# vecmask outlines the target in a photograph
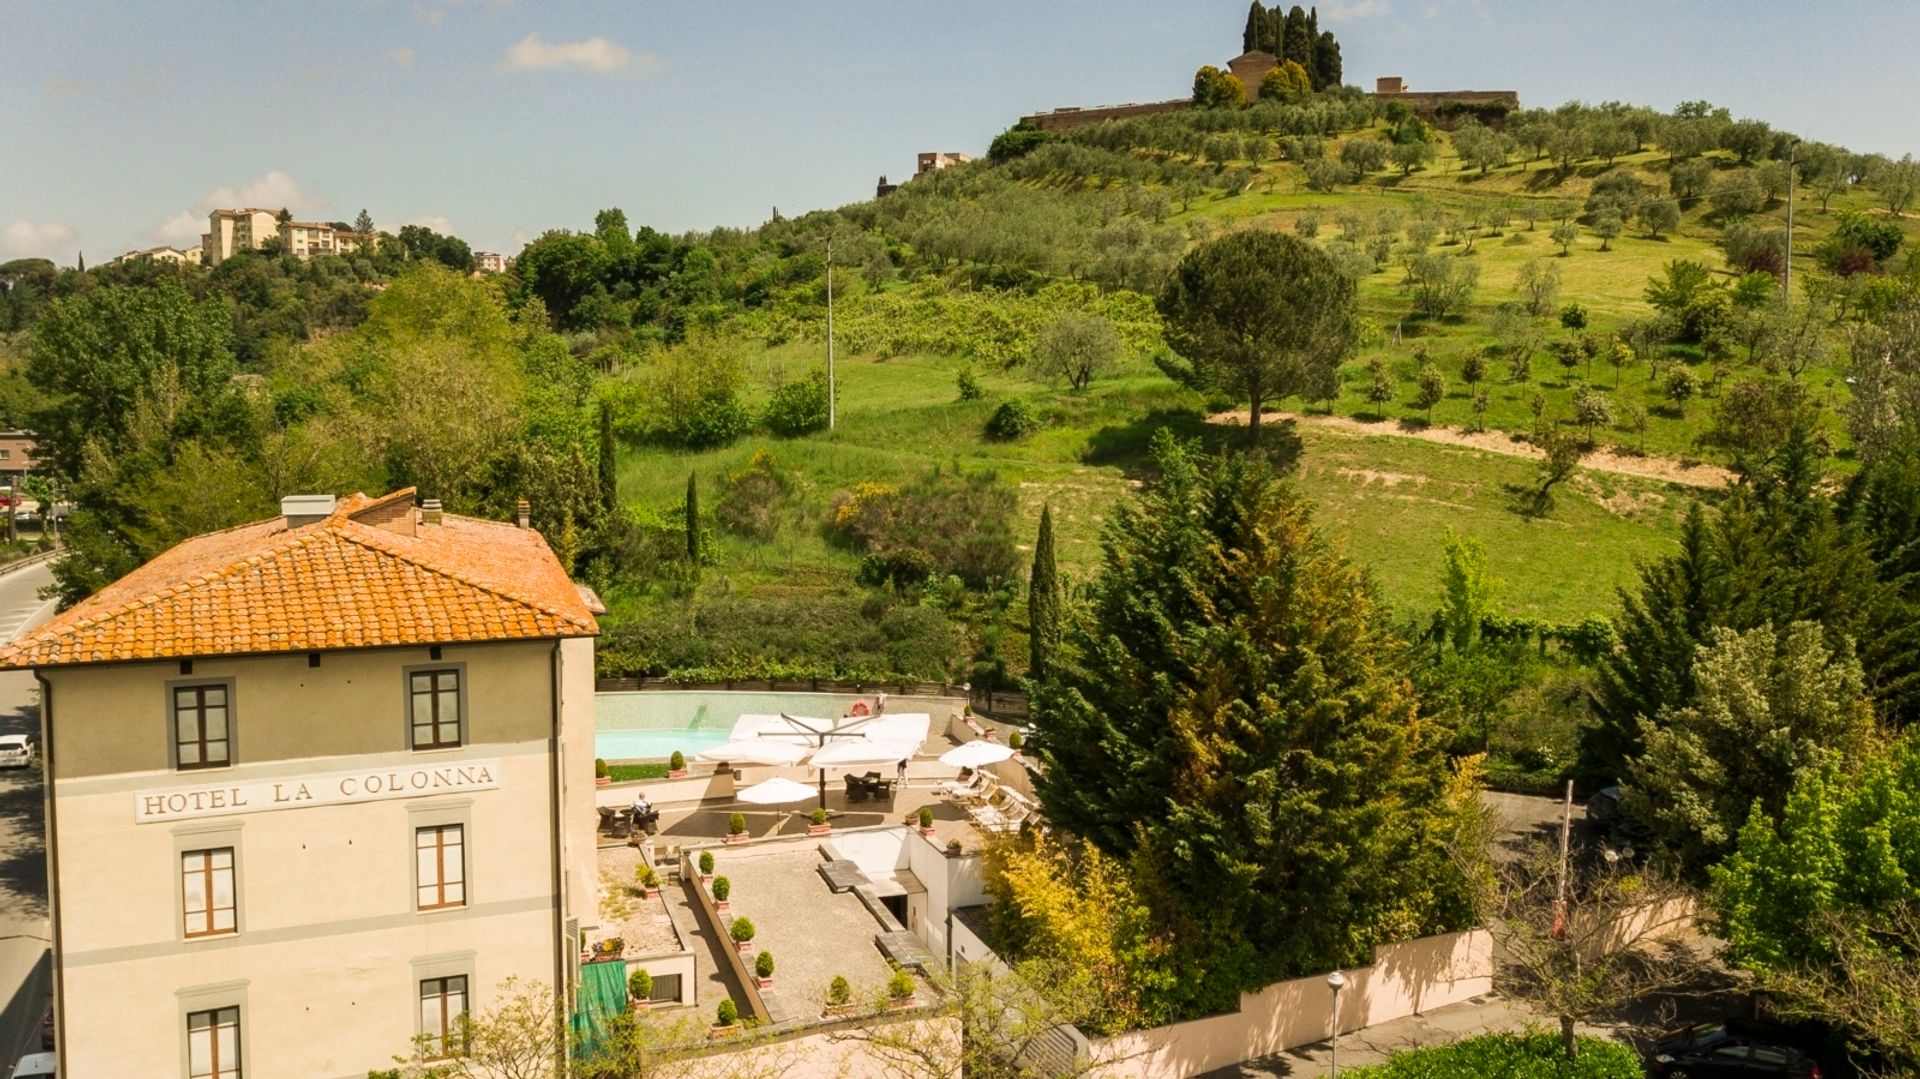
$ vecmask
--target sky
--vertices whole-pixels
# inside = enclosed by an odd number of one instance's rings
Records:
[[[416,222],[458,234],[479,250],[511,251],[549,228],[590,228],[597,209],[619,205],[631,221],[672,232],[739,225],[869,198],[878,176],[910,176],[919,150],[978,152],[1021,114],[1059,106],[1160,100],[1187,94],[1195,67],[1237,55],[1247,0],[624,0],[327,0],[251,3],[0,0],[0,260],[30,256],[101,261],[134,247],[196,244],[212,207],[288,207],[301,219],[350,220],[364,207],[385,230]],[[1701,98],[1816,139],[1894,156],[1920,150],[1920,97],[1910,88],[1915,12],[1909,3],[1764,0],[1337,0],[1319,5],[1320,23],[1340,39],[1349,84],[1397,73],[1414,89],[1515,89],[1526,106],[1617,99],[1661,108]]]

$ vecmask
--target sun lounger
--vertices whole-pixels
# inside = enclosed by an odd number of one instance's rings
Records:
[[[936,794],[942,797],[961,799],[980,796],[986,792],[990,782],[986,773],[977,770],[967,781],[953,780],[943,782],[937,785]]]

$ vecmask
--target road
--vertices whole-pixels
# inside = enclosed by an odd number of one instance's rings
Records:
[[[0,1002],[0,1053],[9,1067],[21,1052],[37,1048],[37,1030],[50,998],[49,936],[42,786],[38,767],[0,772]],[[38,593],[53,580],[48,564],[40,563],[0,576],[0,642],[9,641],[49,619],[55,611],[55,603],[40,599]],[[38,687],[30,672],[0,671],[0,734],[29,733],[39,738]]]

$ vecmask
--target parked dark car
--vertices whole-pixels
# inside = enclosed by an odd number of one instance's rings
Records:
[[[1689,1028],[1654,1049],[1647,1060],[1648,1075],[1656,1079],[1822,1079],[1822,1071],[1814,1059],[1802,1051],[1731,1023],[1712,1023]]]

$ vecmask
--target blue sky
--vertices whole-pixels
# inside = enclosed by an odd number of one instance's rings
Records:
[[[212,205],[286,205],[303,217],[349,220],[364,206],[385,229],[415,221],[453,230],[480,249],[511,250],[548,227],[588,227],[598,207],[621,205],[631,221],[670,230],[756,223],[776,207],[787,214],[867,198],[878,175],[906,176],[918,150],[978,151],[1020,113],[1061,105],[1162,99],[1185,93],[1195,67],[1236,54],[1246,0],[728,0],[641,0],[602,4],[492,0],[335,0],[303,4],[43,2],[0,0],[0,260],[26,255],[102,260],[130,247],[195,242]],[[1527,104],[1624,99],[1661,108],[1700,97],[1815,138],[1895,155],[1920,149],[1920,98],[1910,87],[1915,10],[1899,3],[1684,0],[1344,0],[1320,4],[1321,24],[1341,38],[1348,83],[1399,73],[1416,89],[1517,89]]]

